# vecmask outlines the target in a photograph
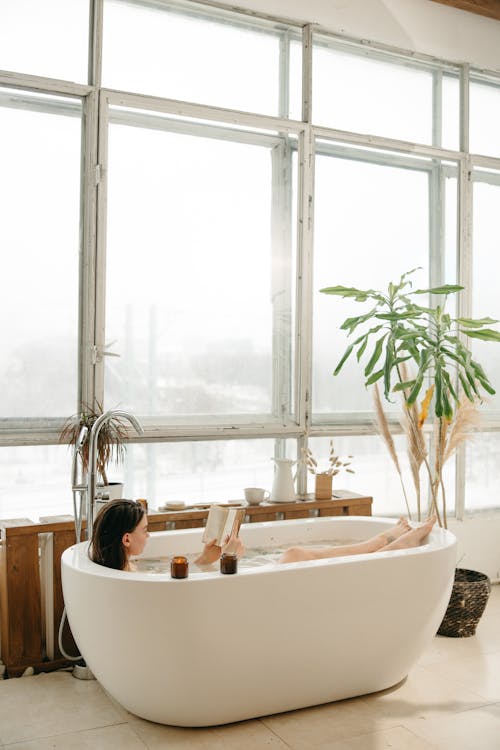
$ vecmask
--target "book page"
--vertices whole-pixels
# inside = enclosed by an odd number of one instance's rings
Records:
[[[236,534],[237,534],[244,517],[244,509],[238,509],[230,508],[214,505],[212,505],[209,512],[204,532],[202,538],[203,544],[215,539],[216,546],[222,546],[225,539],[233,533],[233,528]]]

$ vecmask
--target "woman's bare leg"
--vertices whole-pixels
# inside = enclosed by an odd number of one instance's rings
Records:
[[[341,556],[362,554],[374,552],[385,548],[392,543],[396,542],[399,538],[409,532],[411,528],[407,520],[401,517],[395,526],[387,531],[377,535],[366,541],[349,545],[345,545],[332,547],[325,547],[317,549],[309,549],[299,546],[290,548],[284,552],[278,562],[283,563],[328,558]]]

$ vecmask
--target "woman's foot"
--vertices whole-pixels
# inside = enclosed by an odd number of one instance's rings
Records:
[[[383,533],[379,535],[382,540],[382,547],[395,541],[408,532],[412,529],[407,519],[400,517],[397,523],[394,527]]]
[[[436,516],[433,515],[418,527],[412,528],[398,538],[383,547],[383,551],[388,551],[415,547],[420,545],[428,535],[432,529],[436,521]]]

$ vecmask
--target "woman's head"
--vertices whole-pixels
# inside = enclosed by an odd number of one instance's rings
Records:
[[[90,552],[90,556],[93,561],[101,565],[112,568],[122,570],[126,568],[129,556],[141,554],[149,534],[147,530],[147,516],[142,505],[130,500],[122,499],[109,502],[104,505],[96,517],[94,524]]]

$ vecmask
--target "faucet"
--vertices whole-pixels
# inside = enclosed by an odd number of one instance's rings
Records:
[[[144,430],[136,417],[127,412],[119,410],[109,410],[98,417],[94,423],[91,430],[89,440],[89,450],[88,471],[86,495],[87,535],[87,539],[90,540],[93,532],[93,523],[94,503],[96,491],[97,457],[97,440],[101,429],[105,423],[115,417],[127,420],[135,429],[139,435],[144,433]]]

